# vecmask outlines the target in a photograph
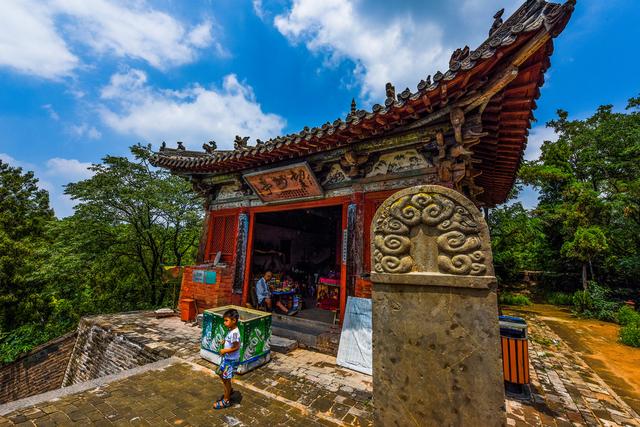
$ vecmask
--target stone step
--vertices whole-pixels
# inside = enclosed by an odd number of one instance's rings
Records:
[[[284,316],[273,316],[272,321],[272,334],[281,337],[296,341],[300,347],[307,348],[324,353],[336,355],[339,341],[339,333],[332,325],[321,322]]]
[[[303,318],[295,316],[290,316],[274,313],[272,315],[272,324],[279,326],[284,325],[294,325],[311,329],[315,329],[323,332],[328,330],[334,326],[328,323]]]
[[[270,346],[271,350],[277,352],[286,354],[298,348],[298,341],[279,336],[273,334],[270,339]]]

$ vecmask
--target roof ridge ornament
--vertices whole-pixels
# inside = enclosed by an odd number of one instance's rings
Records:
[[[392,106],[396,99],[396,93],[394,85],[393,85],[389,82],[387,82],[385,86],[386,97],[385,104],[387,107]]]
[[[179,141],[177,141],[177,150],[182,150],[182,151],[186,150],[183,144],[183,142]]]
[[[234,145],[234,150],[239,151],[243,151],[247,149],[247,143],[250,137],[249,136],[245,137],[241,137],[238,135],[235,136]]]
[[[494,21],[491,28],[489,32],[489,36],[492,36],[499,28],[503,23],[502,16],[504,13],[505,8],[503,8],[496,12],[497,13],[493,16],[494,20]]]
[[[450,58],[449,65],[450,69],[451,67],[452,69],[456,62],[461,62],[468,57],[469,53],[470,53],[470,49],[468,45],[466,45],[462,48],[457,48],[452,54]]]
[[[204,144],[203,143],[202,149],[209,154],[214,154],[214,153],[217,149],[217,143],[213,140],[211,140]]]
[[[163,140],[160,147],[160,151],[164,151],[166,148],[166,142],[164,141]]]

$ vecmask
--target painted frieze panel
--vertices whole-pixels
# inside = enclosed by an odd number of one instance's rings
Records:
[[[263,202],[271,202],[314,197],[321,196],[323,192],[308,164],[305,162],[260,172],[244,175],[244,178],[250,186],[253,189]]]
[[[231,184],[222,185],[216,197],[216,201],[222,201],[240,198],[246,196],[245,191],[244,192],[241,183],[233,183]]]
[[[371,177],[382,175],[398,173],[413,170],[425,168],[433,166],[424,156],[414,149],[405,150],[381,155],[379,159],[374,163],[371,170],[366,176]]]
[[[336,184],[352,180],[347,174],[340,164],[333,164],[324,180],[323,179],[322,185],[329,185]]]

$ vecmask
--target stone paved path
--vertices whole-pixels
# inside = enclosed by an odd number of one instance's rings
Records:
[[[507,398],[508,425],[514,426],[527,425],[563,426],[568,425],[601,426],[640,426],[640,417],[610,389],[604,381],[569,347],[543,322],[534,316],[528,316],[529,332],[529,350],[531,369],[531,379],[532,399],[525,401]]]
[[[26,425],[178,425],[211,426],[289,425],[293,426],[340,425],[372,426],[371,377],[335,366],[335,357],[300,349],[286,355],[276,354],[268,365],[238,378],[236,384],[235,407],[221,412],[211,409],[211,402],[222,393],[222,387],[211,371],[211,365],[197,356],[197,346],[200,330],[183,324],[174,318],[156,320],[139,314],[116,315],[111,326],[109,316],[99,316],[100,324],[141,344],[175,356],[159,368],[154,368],[71,394],[2,412],[0,405],[0,426]],[[507,426],[556,426],[573,425],[596,426],[640,426],[640,419],[550,328],[532,316],[529,320],[532,388],[532,398],[524,401],[511,397],[506,398]]]
[[[63,397],[55,401],[43,403],[0,418],[0,425],[37,426],[71,425],[122,426],[136,425],[155,426],[169,425],[178,426],[264,426],[271,425],[302,426],[339,425],[340,421],[284,400],[278,399],[236,383],[234,396],[235,407],[218,412],[212,408],[212,402],[223,392],[220,383],[209,371],[182,361],[160,370],[154,370],[105,385],[85,392]]]

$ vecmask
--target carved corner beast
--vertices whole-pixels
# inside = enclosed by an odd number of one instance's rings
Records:
[[[479,210],[466,197],[451,189],[435,185],[426,185],[409,188],[396,193],[383,203],[374,216],[371,233],[372,251],[372,273],[387,274],[425,273],[449,275],[478,276],[494,276],[488,228]]]

